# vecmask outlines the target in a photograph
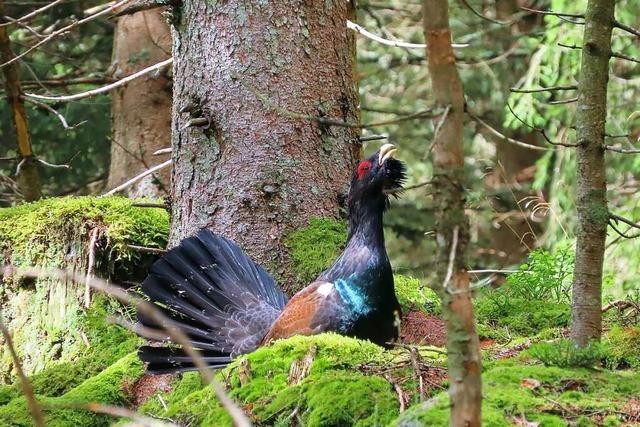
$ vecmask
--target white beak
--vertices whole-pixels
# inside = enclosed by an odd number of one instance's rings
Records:
[[[379,151],[379,164],[382,165],[387,159],[392,158],[393,158],[395,153],[398,149],[392,144],[388,143],[381,146],[381,147]]]

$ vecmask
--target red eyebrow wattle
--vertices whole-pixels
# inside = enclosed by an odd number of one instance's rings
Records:
[[[357,175],[358,179],[361,179],[364,175],[366,171],[370,168],[372,164],[371,161],[363,161],[358,165],[357,170]]]

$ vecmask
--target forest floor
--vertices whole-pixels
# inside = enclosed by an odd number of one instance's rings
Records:
[[[563,291],[571,266],[562,254],[533,252],[522,274],[511,274],[502,287],[477,293],[474,303],[483,356],[483,418],[485,426],[640,426],[640,314],[631,309],[612,309],[606,313],[603,341],[578,351],[566,338],[571,309]],[[256,425],[357,426],[447,426],[448,418],[446,363],[446,336],[437,298],[421,281],[399,275],[395,277],[396,292],[404,313],[400,346],[387,351],[373,344],[331,334],[286,339],[242,357],[215,375]],[[146,415],[181,426],[231,426],[231,420],[212,391],[195,372],[174,376],[147,376],[135,350],[143,341],[111,321],[115,318],[132,322],[136,312],[99,294],[91,295],[91,308],[84,308],[85,286],[46,279],[31,281],[12,276],[3,282],[3,311],[37,398],[45,413],[48,426],[105,426],[124,421],[86,409],[91,402],[132,409]],[[52,199],[16,208],[0,210],[0,251],[12,265],[70,268],[85,273],[90,236],[97,228],[100,236],[95,247],[96,275],[127,278],[131,286],[143,278],[150,259],[131,250],[130,246],[164,247],[169,220],[164,210],[135,208],[127,198],[88,198]],[[11,357],[4,346],[0,348],[0,426],[30,426],[34,424],[13,368]],[[315,258],[305,256],[304,274],[315,275],[335,253],[329,249]],[[317,222],[299,250],[316,246],[334,227],[319,231],[325,224]]]

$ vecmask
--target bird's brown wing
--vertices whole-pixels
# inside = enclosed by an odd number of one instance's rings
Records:
[[[267,344],[274,340],[290,337],[294,335],[312,335],[327,331],[336,330],[341,303],[339,295],[330,282],[314,282],[299,292],[290,300],[263,339],[261,345]],[[318,288],[324,285],[330,285],[330,292],[318,292]]]

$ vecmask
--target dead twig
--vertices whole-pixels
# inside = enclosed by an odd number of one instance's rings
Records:
[[[47,104],[23,95],[21,97],[23,100],[36,106],[39,108],[51,113],[60,121],[64,129],[68,130],[76,128],[87,122],[86,120],[78,123],[72,126],[68,125],[68,124],[64,116],[56,110]]]
[[[88,247],[88,260],[86,277],[85,282],[85,287],[84,302],[85,308],[89,308],[91,300],[91,296],[89,283],[95,272],[95,258],[96,248],[100,234],[100,228],[96,226],[91,230],[90,235],[90,239]]]
[[[169,65],[174,61],[170,58],[160,62],[121,79],[113,83],[95,89],[71,95],[61,96],[47,96],[30,93],[25,93],[25,97],[35,99],[59,102],[67,102],[87,98],[108,92],[118,87],[125,85],[138,78],[151,72],[159,70]],[[123,2],[129,1],[131,0],[123,0]]]
[[[4,67],[22,58],[44,44],[53,39],[70,31],[76,27],[88,22],[92,21],[111,12],[113,10],[127,3],[132,0],[121,0],[120,2],[116,3],[110,7],[95,14],[74,22],[53,32],[45,38],[39,41],[18,55],[5,62],[0,64],[0,68]]]
[[[45,425],[43,414],[41,409],[37,401],[31,384],[23,370],[21,361],[15,349],[11,335],[3,321],[3,315],[0,310],[0,328],[6,345],[10,354],[17,374],[20,381],[20,386],[24,395],[32,417],[34,422],[37,427],[44,427]]]
[[[14,19],[9,22],[0,23],[0,27],[4,26],[8,26],[8,25],[21,23],[29,20],[51,8],[63,2],[65,0],[56,0],[19,18]]]
[[[157,254],[162,255],[166,253],[166,249],[148,247],[133,245],[128,244],[127,247],[128,248],[138,252],[144,253]]]
[[[577,85],[571,85],[567,86],[558,86],[542,88],[524,89],[510,88],[510,92],[517,93],[534,93],[545,92],[560,91],[577,90]]]
[[[118,186],[99,197],[102,197],[112,195],[128,187],[147,176],[172,164],[172,160],[170,159],[166,161],[147,170],[133,178]]]

